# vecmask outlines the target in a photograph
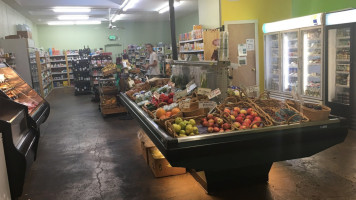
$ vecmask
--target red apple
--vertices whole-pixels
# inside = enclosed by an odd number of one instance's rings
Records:
[[[208,114],[207,117],[209,119],[213,119],[214,116],[212,114]]]
[[[223,120],[220,118],[217,119],[217,124],[222,125],[223,124]]]
[[[208,126],[211,127],[213,127],[215,123],[213,122],[214,123],[209,122]]]
[[[250,119],[246,119],[245,118],[244,123],[248,123],[250,125],[251,124],[251,120]]]
[[[226,123],[225,123],[222,125],[223,129],[227,130],[225,129],[230,129],[231,128],[230,124]]]
[[[225,108],[224,111],[225,112],[230,114],[232,112],[227,108]]]
[[[235,107],[232,109],[238,113],[240,112],[240,108],[239,107]]]
[[[245,114],[240,113],[238,116],[239,117],[245,118]]]
[[[243,122],[243,118],[240,116],[236,118],[236,122],[242,123]]]
[[[243,125],[241,126],[240,126],[239,130],[243,130],[248,128],[247,127]]]
[[[232,113],[233,116],[237,117],[239,113],[240,112],[234,111]]]
[[[250,119],[252,122],[254,117],[252,115],[248,115],[247,114],[246,119]]]
[[[219,132],[221,130],[217,127],[214,127],[213,130],[215,132]]]
[[[246,115],[247,113],[248,112],[244,109],[243,109],[239,112],[242,114]]]
[[[236,129],[240,127],[242,125],[238,122],[234,122],[233,125],[234,128]]]
[[[208,130],[209,133],[211,133],[215,130],[211,127],[209,127]]]
[[[219,132],[224,132],[224,129],[222,127]]]
[[[258,116],[257,112],[253,111],[252,110],[251,114],[253,117],[257,117]]]
[[[257,117],[254,118],[254,121],[256,121],[260,122],[261,120],[261,118],[257,116]]]
[[[255,123],[252,127],[254,130],[254,128],[258,128],[258,127]]]
[[[231,120],[234,121],[235,121],[235,116],[234,115],[230,115]]]
[[[247,114],[249,114],[250,115],[253,110],[252,108],[248,108],[247,110]]]
[[[209,124],[214,124],[215,123],[213,119],[209,119],[208,123],[209,121]]]
[[[205,127],[208,127],[209,126],[209,122],[207,121],[203,121],[203,124],[201,124]]]

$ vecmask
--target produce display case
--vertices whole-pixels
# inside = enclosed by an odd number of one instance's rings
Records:
[[[49,104],[33,89],[11,68],[3,64],[0,64],[0,103],[1,107],[0,112],[0,131],[3,135],[4,149],[10,188],[11,195],[14,199],[21,196],[25,177],[28,170],[33,162],[36,158],[38,144],[40,136],[40,125],[45,122],[49,115],[50,109]]]
[[[137,121],[145,132],[173,167],[184,167],[190,170],[194,178],[209,192],[211,192],[221,187],[223,188],[233,183],[264,182],[268,181],[268,175],[273,162],[306,157],[310,156],[339,143],[343,142],[347,134],[347,128],[345,120],[337,117],[331,116],[326,120],[320,121],[277,125],[260,128],[244,130],[237,130],[220,133],[210,133],[184,137],[173,137],[167,131],[163,129],[143,110],[128,96],[124,93],[120,93],[119,96],[121,102]],[[224,92],[227,88],[227,69],[221,66],[228,66],[228,63],[218,62],[178,62],[174,61],[173,66],[174,76],[178,76],[180,71],[182,77],[179,79],[184,80],[184,73],[200,87],[205,84],[202,76],[206,76],[209,81],[205,87],[212,89],[219,87]],[[214,98],[217,103],[221,102],[222,97]],[[209,73],[216,70],[216,74],[211,74],[211,80]],[[195,76],[196,72],[200,76]]]

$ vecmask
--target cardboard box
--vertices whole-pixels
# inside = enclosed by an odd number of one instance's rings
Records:
[[[4,37],[6,38],[4,39],[18,39],[21,37],[17,35],[9,35]]]
[[[156,147],[155,146],[153,143],[148,137],[145,132],[141,129],[140,129],[137,134],[138,134],[138,138],[140,139],[141,145],[141,151],[143,156],[145,160],[147,165],[149,164],[148,161],[148,149],[152,147]]]
[[[163,177],[175,175],[185,174],[186,172],[186,168],[176,167],[172,167],[166,159],[162,156],[158,156],[156,152],[159,151],[156,147],[152,147],[148,149],[148,159],[149,165],[155,177]]]
[[[32,39],[32,33],[29,31],[17,31],[17,35],[21,37],[19,38],[27,38]]]

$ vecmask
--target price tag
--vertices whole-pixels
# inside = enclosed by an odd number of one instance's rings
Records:
[[[197,87],[198,86],[194,83],[187,88],[187,93],[189,93]]]
[[[212,91],[211,90],[210,88],[198,88],[197,94],[206,95],[210,95],[208,94]]]
[[[192,85],[194,84],[194,81],[190,81],[186,86],[187,89]]]
[[[212,109],[217,106],[216,102],[212,101],[201,101],[203,102],[199,102],[199,108],[207,108]]]
[[[153,94],[154,97],[158,100],[160,96],[160,95],[156,90]]]
[[[221,94],[221,92],[219,88],[218,88],[214,90],[209,93],[208,98],[211,99]]]
[[[179,108],[182,109],[189,109],[190,107],[190,99],[189,99],[179,102]]]
[[[186,96],[187,96],[188,92],[187,94],[187,90],[181,90],[183,91],[176,92],[174,95],[173,100],[174,102],[178,100],[178,99],[183,97]]]

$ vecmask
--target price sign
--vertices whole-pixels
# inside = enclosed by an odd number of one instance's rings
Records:
[[[187,94],[187,90],[181,90],[183,91],[176,92],[174,95],[173,100],[174,102],[178,100],[178,99],[183,97],[186,96],[187,96],[188,92]]]
[[[179,108],[182,109],[189,109],[190,107],[190,99],[186,99],[188,100],[180,101],[179,104]]]
[[[187,88],[187,93],[189,93],[197,87],[198,86],[194,83]]]
[[[211,101],[201,101],[203,102],[199,102],[199,108],[207,108],[211,109],[215,108],[217,104],[215,103],[217,102]]]
[[[198,87],[197,94],[204,95],[209,95],[211,91],[211,89],[209,88],[199,88]]]
[[[208,98],[211,99],[221,94],[221,92],[219,88],[218,88],[214,90],[209,93]]]
[[[154,97],[158,100],[160,96],[158,92],[156,90],[153,94]]]
[[[194,81],[190,81],[186,86],[187,89],[192,85],[194,84]]]

